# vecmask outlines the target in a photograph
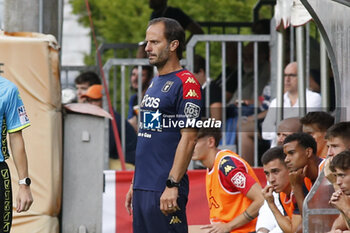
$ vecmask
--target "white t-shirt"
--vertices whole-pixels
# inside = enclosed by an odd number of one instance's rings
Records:
[[[262,138],[266,140],[272,140],[271,147],[276,145],[277,128],[276,124],[277,114],[277,101],[275,97],[271,102],[266,116],[262,124]],[[284,101],[283,104],[283,119],[294,117],[299,117],[299,103],[297,98],[296,103],[292,106],[287,91],[283,96]],[[313,92],[309,90],[306,90],[306,102],[307,112],[320,111],[321,109],[321,97],[319,93]]]
[[[260,208],[256,226],[256,231],[261,228],[266,228],[271,233],[283,233],[282,229],[279,226],[271,210],[268,205],[268,204],[265,199],[263,206]],[[275,205],[282,214],[283,216],[283,208],[280,203],[279,198],[279,194],[275,192],[273,192],[274,200]]]

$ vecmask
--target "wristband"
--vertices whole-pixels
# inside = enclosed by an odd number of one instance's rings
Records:
[[[247,211],[244,211],[243,213],[246,218],[251,221],[252,220],[254,219],[252,216],[247,213]]]

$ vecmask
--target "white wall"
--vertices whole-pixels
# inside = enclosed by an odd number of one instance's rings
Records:
[[[90,29],[84,27],[78,23],[78,17],[72,13],[72,7],[68,0],[64,0],[63,32],[62,37],[62,51],[61,49],[62,54],[61,61],[63,66],[73,66],[84,65],[84,55],[90,53],[91,48]]]

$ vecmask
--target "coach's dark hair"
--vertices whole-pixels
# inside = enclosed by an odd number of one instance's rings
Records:
[[[332,126],[328,129],[326,134],[325,137],[326,139],[330,139],[336,137],[340,137],[343,141],[346,146],[350,146],[350,121],[346,121],[348,122],[340,122]]]
[[[341,152],[335,156],[332,160],[330,164],[330,170],[333,172],[337,171],[334,169],[338,168],[343,170],[347,170],[350,169],[350,151],[348,150],[344,150],[346,151]]]
[[[286,155],[284,153],[283,148],[282,146],[279,146],[271,148],[264,153],[261,158],[261,162],[264,166],[265,165],[272,161],[276,159],[278,159],[282,162],[281,163],[285,165],[285,162],[284,162]]]
[[[199,132],[198,130],[197,138],[199,139],[207,136],[209,137],[213,137],[215,140],[215,144],[216,148],[218,146],[222,136],[221,128],[210,127],[206,128],[202,127],[204,128],[200,128]]]
[[[292,134],[287,136],[285,139],[283,144],[286,144],[290,142],[297,141],[299,145],[306,149],[309,148],[310,148],[313,150],[313,154],[316,154],[317,152],[317,144],[314,138],[310,135],[306,133],[294,133]]]
[[[177,55],[178,59],[182,59],[182,54],[185,47],[185,34],[184,30],[180,24],[176,20],[168,18],[162,17],[158,18],[156,18],[151,20],[148,25],[148,27],[154,24],[161,22],[163,22],[165,27],[164,34],[164,35],[168,42],[169,43],[175,40],[179,40],[179,44],[176,50]]]
[[[75,84],[89,83],[89,86],[96,84],[101,84],[101,81],[99,77],[95,72],[91,71],[86,71],[88,72],[84,72],[78,75],[75,80]]]
[[[300,119],[301,124],[305,125],[316,124],[319,130],[324,132],[330,127],[334,124],[334,117],[328,113],[326,112],[321,111],[318,111],[314,112],[310,112]]]

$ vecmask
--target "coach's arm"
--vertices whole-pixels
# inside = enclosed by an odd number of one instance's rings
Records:
[[[176,182],[180,182],[186,171],[191,160],[192,154],[195,146],[197,135],[197,129],[191,129],[187,128],[185,129],[181,129],[181,138],[177,147],[174,159],[173,165],[169,173],[169,178]],[[166,215],[174,212],[178,210],[179,208],[177,204],[178,192],[178,188],[176,187],[170,188],[166,187],[160,199],[160,208],[162,212]]]

